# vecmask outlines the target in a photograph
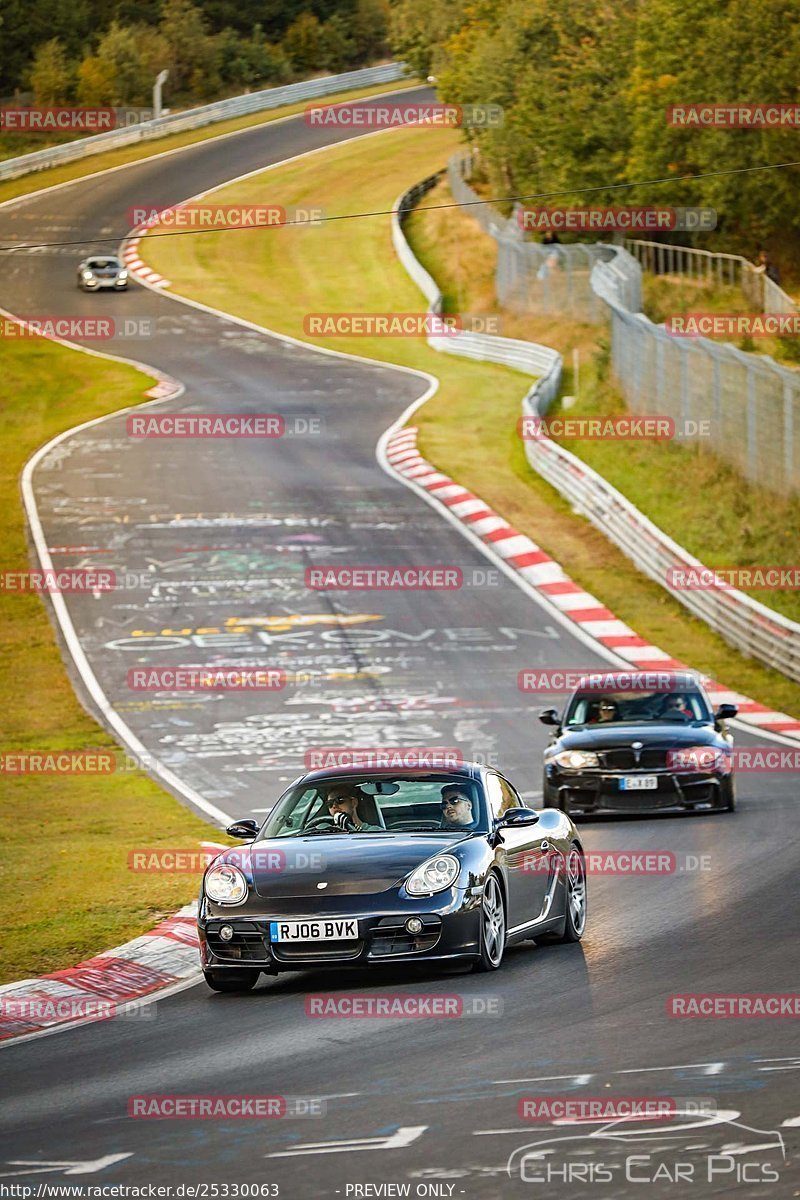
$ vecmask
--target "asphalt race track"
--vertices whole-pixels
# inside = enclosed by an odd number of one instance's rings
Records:
[[[3,255],[0,306],[22,317],[47,313],[152,317],[153,337],[117,340],[101,348],[147,363],[185,384],[185,393],[151,411],[267,413],[321,421],[322,432],[270,441],[135,441],[127,436],[124,416],[111,417],[64,440],[35,470],[38,511],[58,566],[101,566],[135,578],[130,589],[67,600],[80,641],[104,692],[146,749],[231,818],[268,811],[284,784],[302,771],[305,750],[352,744],[452,747],[502,767],[535,804],[546,732],[534,717],[541,701],[516,689],[520,667],[589,667],[607,664],[505,576],[431,508],[381,469],[374,451],[381,435],[428,386],[423,378],[290,345],[137,286],[105,300],[75,290],[74,267],[96,238],[125,236],[127,209],[135,203],[167,204],[350,134],[309,128],[299,116],[0,207],[0,243],[79,240],[86,246]],[[788,1020],[670,1020],[664,1007],[670,993],[788,992],[797,981],[796,784],[789,775],[740,775],[737,814],[590,823],[583,832],[588,849],[673,850],[681,869],[671,876],[590,878],[589,932],[581,946],[513,947],[498,974],[381,972],[366,976],[296,974],[262,982],[250,996],[214,995],[201,983],[122,1018],[5,1046],[0,1183],[178,1184],[275,1183],[282,1198],[356,1196],[355,1185],[411,1185],[410,1195],[485,1197],[542,1194],[542,1184],[505,1173],[511,1152],[565,1130],[524,1124],[516,1114],[519,1098],[536,1094],[668,1096],[680,1103],[711,1098],[728,1117],[712,1125],[679,1117],[639,1132],[635,1153],[697,1166],[691,1183],[649,1178],[647,1162],[598,1196],[790,1196],[796,1186],[799,1063]],[[494,1015],[448,1020],[318,1020],[305,1015],[304,996],[320,991],[446,994],[485,1002]],[[231,664],[273,666],[312,677],[273,693],[224,693],[200,697],[131,691],[126,676],[131,667]],[[292,1098],[299,1114],[274,1121],[131,1120],[127,1099],[142,1093],[280,1095]],[[308,592],[303,583],[306,566],[352,564],[458,566],[466,585],[451,592]],[[707,1179],[707,1149],[735,1145],[738,1170]],[[91,1173],[73,1180],[51,1164],[103,1160]],[[604,1161],[620,1164],[631,1145],[618,1139],[601,1143]],[[564,1198],[587,1194],[575,1182],[547,1189]],[[310,1100],[324,1100],[324,1115],[301,1114]]]

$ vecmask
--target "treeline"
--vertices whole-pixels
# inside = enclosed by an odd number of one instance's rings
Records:
[[[626,204],[705,205],[719,210],[719,232],[696,241],[716,245],[753,255],[755,247],[793,244],[792,258],[800,244],[800,208],[797,203],[800,168],[722,175],[683,182],[682,178],[800,160],[800,127],[731,130],[671,127],[666,121],[666,106],[702,103],[798,101],[800,90],[800,25],[796,0],[611,0],[443,0],[433,9],[428,0],[396,0],[392,10],[393,48],[423,74],[436,74],[441,98],[454,103],[484,102],[503,105],[506,120],[503,128],[470,132],[470,140],[479,147],[484,169],[496,194],[565,192],[542,204]],[[664,178],[669,182],[616,190],[613,185]]]
[[[389,0],[318,0],[312,3],[243,0],[239,5],[226,0],[161,0],[132,0],[110,5],[100,0],[38,0],[33,7],[15,0],[6,0],[0,19],[0,96],[29,91],[38,105],[150,106],[154,79],[163,68],[170,71],[163,98],[170,107],[205,101],[224,94],[276,85],[319,72],[343,72],[376,60],[388,53]]]

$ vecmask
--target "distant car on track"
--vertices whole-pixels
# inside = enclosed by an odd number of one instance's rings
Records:
[[[201,890],[198,920],[202,968],[211,989],[226,992],[250,990],[263,972],[270,974],[307,968],[343,968],[466,960],[484,972],[499,968],[507,945],[523,940],[577,942],[583,935],[587,916],[586,859],[575,826],[562,811],[528,809],[513,786],[496,771],[474,764],[446,770],[327,770],[304,774],[284,793],[260,828],[255,820],[242,820],[228,828],[229,835],[249,839],[250,845],[225,851],[207,868]]]
[[[555,729],[554,738],[544,752],[543,803],[573,814],[715,810],[734,811],[735,787],[732,766],[733,740],[725,722],[737,715],[736,705],[723,704],[714,712],[704,688],[693,673],[653,671],[586,675],[574,690],[561,716],[555,708],[542,711],[539,720]]]
[[[85,291],[112,290],[119,291],[128,289],[128,272],[117,256],[90,256],[80,263],[77,270],[77,281],[80,288]]]

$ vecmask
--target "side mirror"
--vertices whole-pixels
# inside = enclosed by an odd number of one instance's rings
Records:
[[[738,712],[738,706],[728,703],[722,703],[714,713],[714,719],[716,723],[722,720],[734,719]]]
[[[259,823],[252,819],[243,819],[233,823],[227,827],[226,832],[229,836],[249,840],[253,840],[258,832],[259,828]]]
[[[560,726],[560,717],[557,709],[551,709],[540,710],[539,717],[540,722],[546,725],[553,726]]]
[[[497,828],[512,828],[530,826],[538,822],[540,814],[534,810],[522,807],[506,810],[497,822]]]

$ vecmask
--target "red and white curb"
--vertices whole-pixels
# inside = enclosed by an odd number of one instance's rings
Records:
[[[139,256],[139,246],[142,230],[135,230],[132,237],[125,241],[122,253],[124,264],[129,274],[157,288],[166,288],[171,286],[171,281],[165,278],[147,266]]]
[[[600,601],[571,580],[562,567],[528,537],[517,530],[476,495],[433,467],[417,451],[417,428],[409,425],[390,435],[385,448],[386,459],[396,474],[418,486],[481,540],[488,551],[514,570],[565,617],[605,648],[639,669],[693,670],[689,666],[639,636]],[[800,721],[762,705],[714,680],[705,680],[713,704],[734,703],[739,707],[738,720],[758,730],[800,740]]]
[[[77,965],[39,977],[0,985],[0,1043],[11,1039],[43,1033],[58,1027],[74,1026],[114,1018],[134,1017],[143,998],[196,981],[200,970],[196,924],[197,906],[193,902],[142,936]],[[201,841],[200,849],[209,864],[220,853],[230,847],[212,841]]]
[[[152,993],[187,981],[198,974],[199,966],[195,905],[190,905],[160,923],[148,933],[75,966],[36,978],[0,986],[0,1041],[43,1032],[58,1026],[73,1025],[125,1016],[131,1011],[128,1006]]]

